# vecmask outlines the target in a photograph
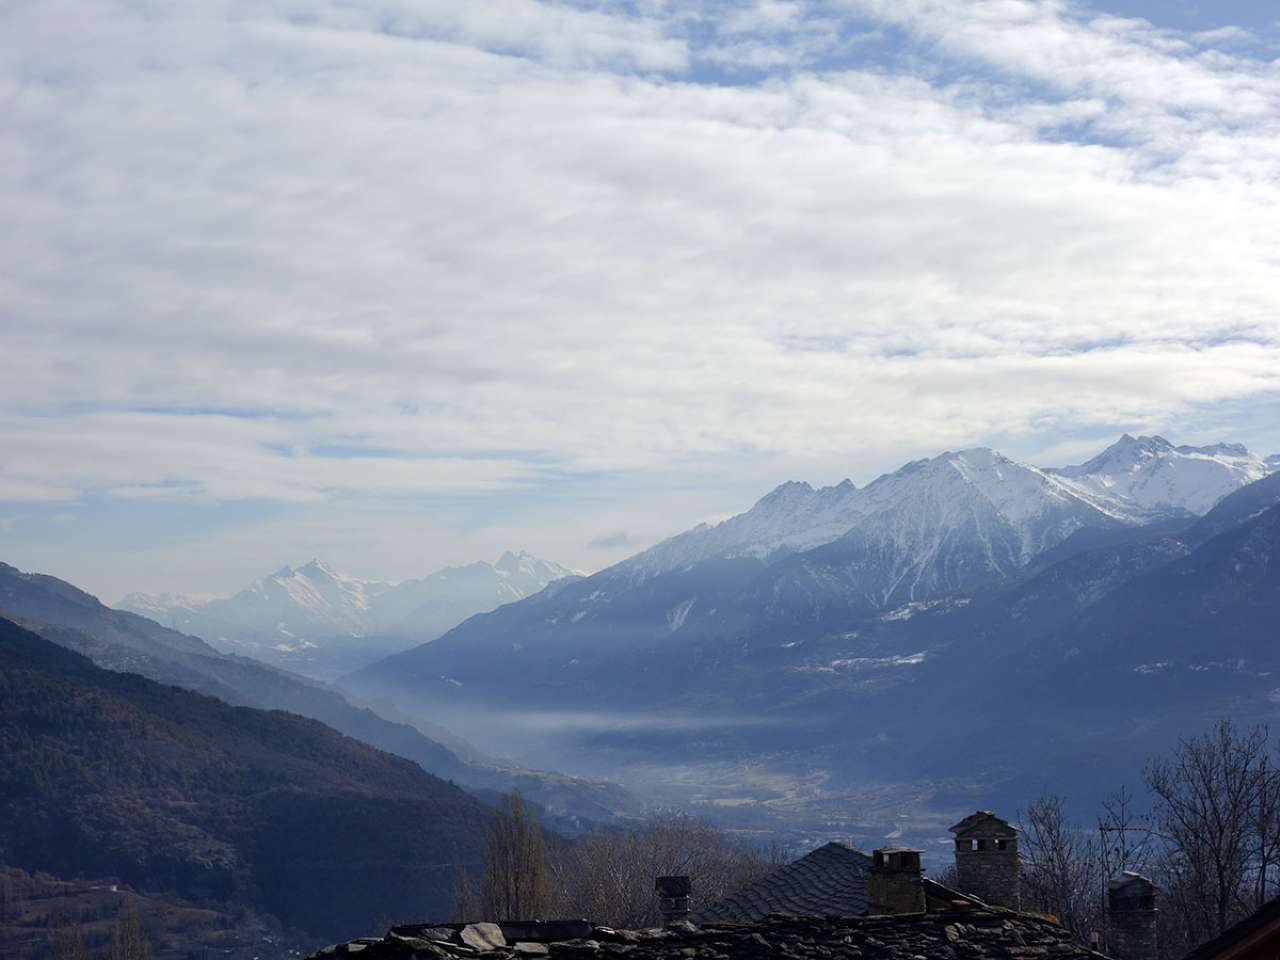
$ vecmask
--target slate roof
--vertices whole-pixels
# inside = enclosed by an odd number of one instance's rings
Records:
[[[859,917],[772,917],[756,923],[717,921],[698,926],[684,921],[665,929],[625,931],[593,926],[586,922],[409,926],[394,927],[382,938],[367,938],[325,948],[309,960],[389,960],[606,960],[624,957],[628,960],[919,960],[1106,960],[1073,942],[1065,929],[1043,917],[966,904],[924,914]],[[552,940],[568,935],[573,939]]]
[[[707,920],[727,920],[750,921],[760,920],[771,914],[826,916],[858,916],[868,910],[867,877],[872,861],[870,856],[843,843],[831,842],[776,870],[756,882],[717,902],[697,910],[691,919],[698,923]]]
[[[1280,940],[1280,896],[1268,901],[1250,916],[1230,927],[1217,937],[1203,944],[1186,956],[1185,960],[1222,960],[1255,951],[1266,955],[1275,956],[1278,951],[1276,945]]]

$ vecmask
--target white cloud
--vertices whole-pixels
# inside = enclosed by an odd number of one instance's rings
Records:
[[[624,475],[659,491],[734,465],[735,483],[811,469],[860,475],[914,456],[1002,437],[1049,449],[1070,431],[1184,423],[1225,402],[1245,405],[1279,393],[1280,66],[1240,54],[1237,34],[1186,36],[1059,1],[847,0],[855,19],[839,21],[831,4],[640,4],[634,16],[611,4],[378,0],[349,4],[220,0],[149,8],[107,0],[10,6],[0,41],[2,260],[0,275],[0,500],[257,498],[299,504],[553,489],[565,476]],[[579,550],[602,530],[661,535],[643,496],[617,516],[590,504],[560,544]],[[711,61],[764,72],[750,83],[714,85],[697,72]],[[865,50],[866,31],[907,32],[911,47]],[[716,510],[709,488],[683,502],[669,523]],[[524,517],[501,528],[536,549],[538,518]],[[586,566],[598,551],[555,558]]]

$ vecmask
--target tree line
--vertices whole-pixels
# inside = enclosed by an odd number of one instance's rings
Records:
[[[1265,725],[1245,729],[1224,719],[1203,735],[1179,741],[1168,755],[1148,761],[1141,777],[1146,794],[1136,795],[1124,787],[1104,800],[1092,824],[1075,823],[1069,819],[1065,797],[1046,792],[1021,813],[1024,908],[1053,914],[1085,944],[1093,934],[1105,935],[1106,882],[1126,870],[1143,874],[1155,883],[1158,893],[1158,941],[1162,958],[1178,958],[1243,919],[1280,891],[1280,751]]]
[[[124,901],[112,929],[111,945],[107,960],[152,960],[153,956],[151,946],[142,926],[136,902],[131,897]],[[90,960],[90,954],[82,927],[77,923],[54,930],[50,940],[50,951],[52,960]]]
[[[515,789],[497,817],[486,847],[483,871],[478,878],[461,872],[455,885],[454,910],[455,920],[586,917],[599,924],[627,929],[649,928],[662,922],[653,883],[659,875],[687,875],[694,878],[698,902],[711,903],[760,878],[784,862],[780,850],[752,848],[706,822],[679,814],[656,815],[627,828],[602,830],[550,851],[536,816]]]
[[[1053,915],[1083,943],[1106,938],[1106,890],[1108,881],[1127,870],[1142,874],[1154,881],[1159,894],[1158,939],[1162,958],[1179,958],[1249,914],[1280,891],[1280,747],[1265,725],[1246,729],[1224,719],[1203,735],[1182,740],[1166,755],[1149,760],[1142,772],[1142,793],[1123,788],[1104,799],[1091,823],[1072,822],[1065,797],[1046,792],[1020,813],[1024,909]],[[710,824],[681,815],[661,815],[622,830],[604,830],[550,851],[536,817],[516,791],[498,816],[486,849],[484,871],[477,877],[460,874],[454,896],[455,920],[587,916],[597,923],[624,928],[650,927],[661,922],[653,885],[657,876],[686,874],[694,878],[698,903],[713,903],[759,878],[785,862],[778,850],[763,851],[744,845]]]

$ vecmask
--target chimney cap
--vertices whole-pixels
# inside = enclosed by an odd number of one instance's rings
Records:
[[[907,847],[882,847],[874,849],[872,871],[889,871],[921,873],[921,850]]]
[[[1107,901],[1108,910],[1114,913],[1141,912],[1150,912],[1156,909],[1156,891],[1154,883],[1148,878],[1132,871],[1124,871],[1121,875],[1108,881]]]
[[[1148,877],[1133,871],[1125,871],[1108,881],[1109,890],[1118,890],[1133,886],[1154,889],[1154,882]]]
[[[980,810],[966,817],[948,829],[959,836],[969,835],[991,837],[1013,837],[1017,835],[1019,830],[1001,817],[996,816],[993,812]]]
[[[661,898],[681,898],[690,896],[692,885],[691,878],[686,875],[658,876],[655,881],[655,891]]]

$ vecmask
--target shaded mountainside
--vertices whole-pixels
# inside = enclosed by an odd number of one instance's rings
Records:
[[[1280,665],[1280,506],[1273,506],[1201,544],[1194,552],[1137,578],[1092,606],[1065,634],[1072,646],[1086,655],[1105,650],[1110,661],[1135,669],[1234,670],[1246,673],[1270,672]]]
[[[205,643],[131,613],[113,610],[74,586],[51,576],[25,573],[0,563],[0,615],[16,621],[55,642],[82,653],[106,669],[135,672],[155,680],[212,695],[236,705],[289,711],[320,721],[352,737],[411,760],[434,774],[483,791],[507,791],[515,785],[550,815],[549,825],[572,832],[579,821],[609,821],[619,812],[635,809],[636,801],[615,785],[591,782],[483,759],[471,748],[466,759],[409,723],[389,721],[370,708],[355,705],[333,688],[245,658],[222,655]]]
[[[51,576],[25,573],[0,563],[0,615],[21,622],[37,632],[49,632],[49,638],[84,653],[108,669],[134,671],[151,678],[217,696],[233,704],[268,709],[283,709],[316,719],[378,747],[407,756],[438,776],[455,777],[465,766],[453,752],[406,725],[389,723],[370,710],[351,705],[341,694],[318,683],[244,659],[224,656],[206,643],[129,612],[113,610],[72,585]]]
[[[63,876],[112,875],[137,888],[250,905],[314,935],[331,937],[368,928],[379,916],[441,915],[458,864],[476,864],[490,812],[481,803],[414,764],[378,751],[301,716],[239,707],[133,675],[110,672],[6,620],[0,623],[0,862]]]

